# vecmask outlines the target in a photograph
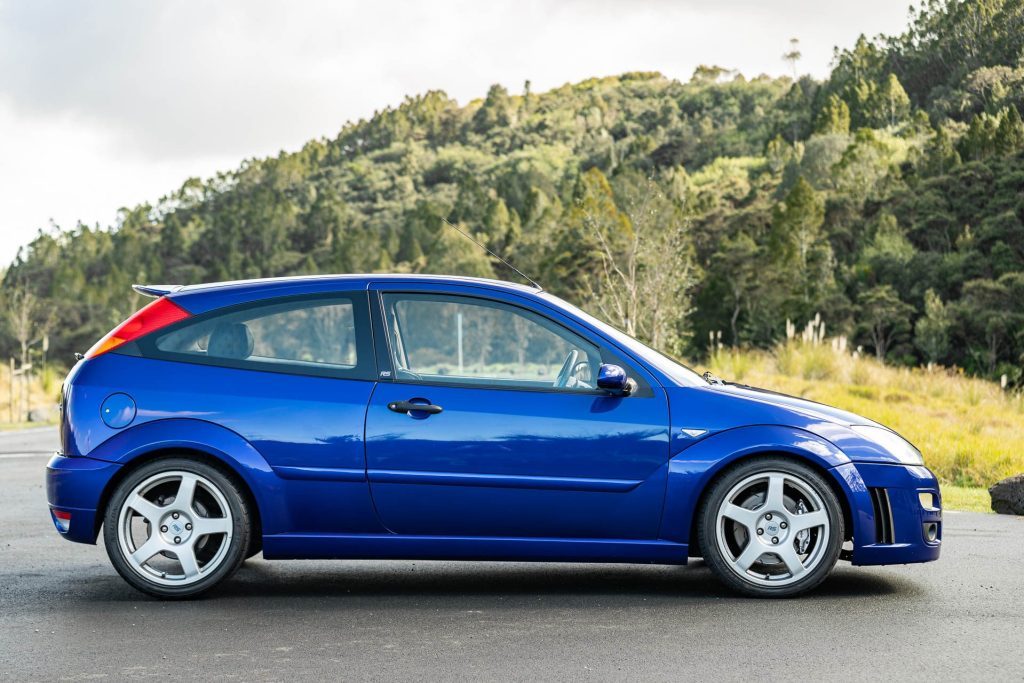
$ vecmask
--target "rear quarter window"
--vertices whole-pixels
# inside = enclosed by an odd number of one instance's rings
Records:
[[[188,362],[265,371],[370,379],[375,373],[365,293],[359,292],[350,295],[267,301],[217,311],[187,320],[140,342],[139,349],[143,356]]]

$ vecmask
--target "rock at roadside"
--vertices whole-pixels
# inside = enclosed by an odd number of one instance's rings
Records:
[[[1018,474],[998,482],[989,488],[991,499],[991,506],[994,511],[1000,514],[1024,515],[1024,474]]]
[[[47,408],[34,408],[29,411],[27,417],[29,422],[35,423],[46,422],[50,421],[52,417],[52,411]]]

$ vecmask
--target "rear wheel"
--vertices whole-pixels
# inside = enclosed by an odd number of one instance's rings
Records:
[[[217,469],[201,462],[184,458],[166,458],[147,463],[128,475],[115,490],[107,509],[104,521],[104,541],[112,564],[126,581],[143,592],[162,598],[180,598],[193,597],[210,589],[231,575],[248,554],[251,533],[250,514],[243,495],[231,480]]]
[[[745,594],[758,597],[789,597],[811,590],[823,581],[838,559],[844,534],[841,506],[830,486],[816,471],[799,462],[783,458],[764,458],[745,463],[729,471],[713,485],[700,511],[699,542],[706,562],[724,583]]]

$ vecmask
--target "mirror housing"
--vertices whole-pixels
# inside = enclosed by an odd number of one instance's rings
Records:
[[[624,369],[618,365],[608,364],[602,364],[599,369],[597,381],[597,386],[615,396],[628,396],[636,390],[636,382],[632,379],[628,377]]]

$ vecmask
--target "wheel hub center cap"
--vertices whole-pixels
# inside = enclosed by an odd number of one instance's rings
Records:
[[[759,535],[759,539],[767,545],[778,545],[782,543],[788,535],[789,529],[789,525],[787,517],[777,512],[770,512],[761,516],[758,521],[758,528],[764,531]]]
[[[185,543],[192,534],[193,525],[190,516],[183,512],[173,512],[164,516],[160,524],[160,534],[167,543],[175,545]]]

